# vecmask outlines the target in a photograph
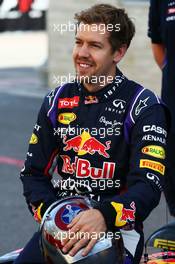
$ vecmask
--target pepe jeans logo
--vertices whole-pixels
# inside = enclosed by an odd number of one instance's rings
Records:
[[[105,126],[109,126],[108,125],[112,127],[113,128],[117,126],[121,126],[124,124],[122,122],[118,122],[115,120],[111,121],[113,120],[108,121],[110,120],[107,120],[105,116],[101,116],[99,120],[99,122],[104,124]]]

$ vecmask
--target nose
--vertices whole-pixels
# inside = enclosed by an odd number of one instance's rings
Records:
[[[90,56],[88,48],[88,46],[84,43],[79,49],[78,53],[79,57],[86,57],[86,58]]]

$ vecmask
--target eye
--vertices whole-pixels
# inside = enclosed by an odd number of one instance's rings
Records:
[[[91,44],[91,46],[96,48],[101,49],[101,46],[97,44]]]
[[[80,40],[77,40],[76,39],[75,44],[80,45],[81,43],[81,41]]]

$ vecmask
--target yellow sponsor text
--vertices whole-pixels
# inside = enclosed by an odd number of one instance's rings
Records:
[[[162,163],[158,162],[145,159],[141,159],[140,162],[140,168],[147,168],[158,172],[163,175],[164,175],[165,171],[165,167]]]
[[[149,146],[144,146],[146,147],[142,148],[142,153],[158,158],[163,159],[165,159],[165,151],[163,147],[154,145],[147,145]]]

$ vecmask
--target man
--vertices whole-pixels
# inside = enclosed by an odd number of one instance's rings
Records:
[[[71,192],[91,195],[99,204],[94,208],[78,214],[69,225],[70,231],[75,233],[80,232],[97,233],[120,229],[129,258],[132,259],[132,263],[139,263],[143,247],[143,238],[142,223],[152,210],[159,202],[165,170],[165,151],[167,132],[167,121],[164,107],[153,93],[134,82],[127,79],[116,66],[125,54],[135,32],[134,26],[124,10],[107,4],[100,4],[76,14],[77,26],[73,56],[76,73],[76,80],[72,83],[67,83],[53,91],[46,96],[39,113],[38,120],[31,138],[27,157],[21,177],[24,187],[24,194],[30,208],[34,213],[35,219],[40,220],[46,208],[54,201],[69,191],[60,187],[57,196],[51,181],[53,169],[57,166],[58,173],[64,180],[73,179],[75,188],[71,188]],[[75,238],[63,240],[63,252],[68,253],[73,257],[84,246],[83,255],[87,255],[96,243],[96,239],[79,239]],[[43,263],[39,254],[38,243],[39,235],[37,232],[16,262],[21,264],[27,260]],[[100,188],[102,180],[105,184],[105,188]],[[32,251],[35,256],[30,256]]]
[[[169,140],[167,148],[168,152],[169,159],[169,170],[167,170],[167,183],[165,187],[165,194],[169,207],[171,214],[175,217],[175,198],[174,194],[175,188],[175,176],[174,178],[175,170],[175,161],[174,157],[175,141],[175,110],[174,106],[175,90],[175,76],[174,72],[175,64],[175,48],[174,44],[175,40],[175,34],[171,33],[175,31],[175,1],[171,0],[166,1],[160,0],[150,0],[149,19],[149,24],[148,35],[151,39],[152,45],[152,49],[155,60],[162,72],[162,86],[161,95],[162,99],[166,104],[170,111],[171,115],[171,128],[169,134]]]

